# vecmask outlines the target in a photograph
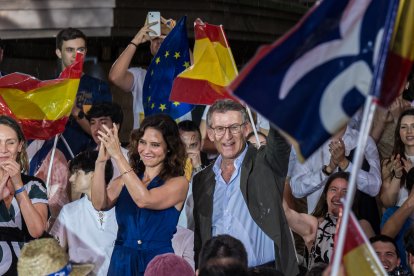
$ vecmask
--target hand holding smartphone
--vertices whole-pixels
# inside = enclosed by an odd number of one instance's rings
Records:
[[[161,35],[161,16],[159,11],[150,11],[149,13],[148,11],[146,22],[148,24],[154,24],[150,26],[150,30],[149,35],[151,37],[156,37]]]

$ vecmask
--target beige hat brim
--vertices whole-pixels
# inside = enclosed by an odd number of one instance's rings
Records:
[[[72,272],[69,274],[72,276],[84,276],[88,275],[93,271],[94,267],[94,265],[92,264],[72,264]]]

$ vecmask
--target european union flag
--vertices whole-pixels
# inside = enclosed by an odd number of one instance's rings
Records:
[[[237,96],[279,128],[295,139],[299,146],[303,157],[308,157],[325,141],[340,129],[363,104],[370,91],[374,76],[381,76],[378,65],[385,60],[386,52],[379,50],[388,48],[383,38],[392,31],[392,20],[388,20],[388,10],[395,10],[396,1],[392,0],[324,0],[315,5],[290,32],[273,44],[261,48],[255,56],[228,88]]]
[[[190,66],[190,61],[188,41],[186,27],[186,18],[184,15],[164,40],[155,56],[152,60],[147,72],[144,82],[143,91],[143,103],[145,116],[160,113],[164,113],[170,115],[173,119],[177,119],[184,115],[192,110],[193,105],[177,102],[170,102],[169,98],[172,87],[173,81],[177,75]]]

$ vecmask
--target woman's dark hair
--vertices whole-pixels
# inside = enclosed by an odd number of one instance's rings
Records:
[[[411,108],[406,110],[402,112],[398,119],[394,134],[394,145],[392,154],[395,155],[399,154],[401,158],[406,158],[405,153],[405,146],[401,139],[400,132],[402,118],[406,116],[414,116],[414,109]],[[401,185],[399,186],[403,186],[405,184],[406,176],[407,173],[403,170],[403,174],[400,181]],[[389,158],[387,162],[390,162]]]
[[[167,150],[166,157],[164,161],[164,165],[159,175],[160,179],[166,180],[172,177],[183,176],[184,172],[186,157],[186,152],[185,147],[180,137],[177,125],[173,119],[170,116],[162,114],[157,114],[146,117],[141,124],[140,129],[134,129],[131,133],[128,156],[129,156],[131,166],[139,176],[144,173],[145,168],[144,164],[140,161],[140,157],[138,151],[138,145],[140,140],[143,136],[147,128],[152,128],[161,132],[163,138],[167,145]]]
[[[343,171],[339,171],[339,172],[334,173],[328,178],[323,191],[312,215],[316,217],[317,218],[324,217],[328,211],[327,196],[327,192],[332,182],[337,179],[343,179],[347,181],[348,183],[350,174],[351,173]],[[355,203],[356,199],[354,199],[354,203],[353,206],[355,206]]]
[[[83,170],[85,173],[94,172],[95,168],[95,163],[97,159],[98,155],[98,151],[84,151],[75,156],[69,163],[69,169],[71,174],[75,173],[79,170]],[[112,178],[113,176],[113,167],[112,162],[110,159],[106,161],[105,168],[105,183],[108,184]]]
[[[27,147],[26,142],[26,140],[23,132],[18,122],[12,118],[8,116],[4,115],[0,115],[0,125],[5,125],[9,127],[15,131],[18,139],[18,143],[22,143],[22,147],[20,152],[17,155],[16,162],[19,163],[23,172],[27,172],[29,168],[29,164],[28,159],[26,148]]]
[[[402,118],[406,116],[414,116],[414,109],[412,108],[410,109],[408,109],[402,112],[398,119],[397,124],[395,129],[394,138],[395,136],[394,142],[393,155],[400,154],[401,157],[405,157],[405,146],[401,139],[400,132]]]

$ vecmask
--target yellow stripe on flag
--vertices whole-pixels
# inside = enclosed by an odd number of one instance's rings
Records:
[[[391,48],[394,53],[398,54],[403,57],[410,60],[414,60],[414,0],[400,0],[400,2],[392,39],[391,44]]]
[[[15,116],[20,119],[43,120],[56,120],[66,116],[69,116],[75,99],[80,80],[78,79],[65,79],[58,84],[54,84],[50,86],[45,86],[31,91],[25,92],[18,89],[10,88],[2,88],[2,93],[1,95]]]
[[[366,244],[361,244],[361,245],[352,250],[348,252],[343,256],[343,260],[346,270],[347,276],[361,276],[368,275],[366,276],[377,275],[382,275],[382,270],[380,266],[374,259]]]
[[[180,77],[198,80],[199,79],[206,80],[216,85],[224,87],[228,85],[236,77],[237,73],[234,67],[234,60],[231,51],[218,42],[212,42],[207,38],[195,40],[194,63],[190,68],[192,69],[183,72],[179,75]]]

